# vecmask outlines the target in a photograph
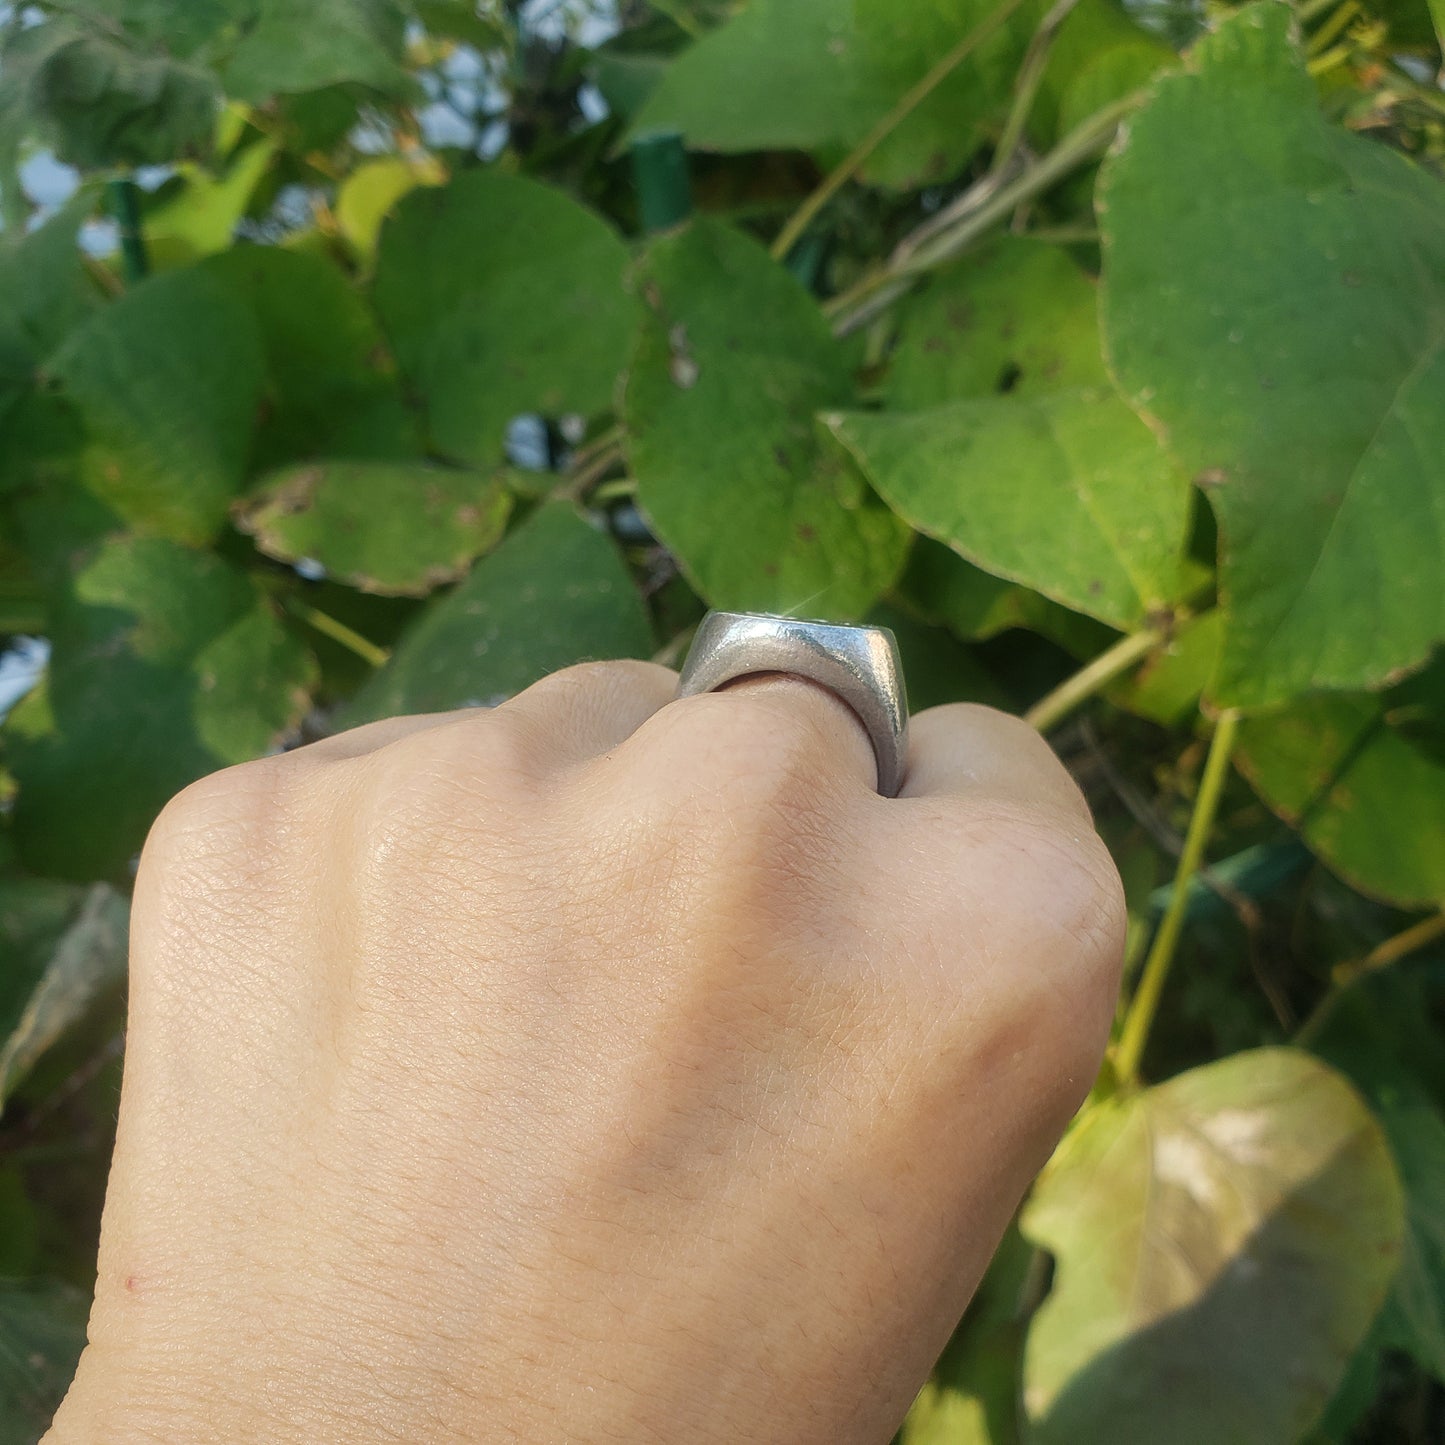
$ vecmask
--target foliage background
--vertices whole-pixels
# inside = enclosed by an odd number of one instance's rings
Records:
[[[133,858],[165,798],[202,773],[381,714],[490,702],[581,656],[680,655],[706,603],[885,621],[900,634],[915,708],[962,697],[1029,712],[1084,783],[1128,883],[1130,975],[1110,1061],[902,1432],[907,1445],[1126,1442],[1227,1445],[1445,1440],[1445,686],[1445,192],[1440,0],[1319,0],[1199,9],[1189,0],[656,0],[593,8],[547,0],[48,0],[0,12],[0,636],[49,661],[0,734],[0,1443],[37,1439],[79,1353],[122,1053],[126,903]]]

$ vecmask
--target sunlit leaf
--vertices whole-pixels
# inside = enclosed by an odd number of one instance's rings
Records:
[[[697,41],[674,62],[636,120],[633,136],[661,129],[678,130],[694,148],[727,152],[786,149],[838,152],[859,143],[948,50],[991,12],[988,0],[952,0],[901,6],[890,0],[752,0],[735,19]],[[884,184],[908,185],[956,174],[981,140],[983,123],[1007,100],[1014,68],[1042,9],[1029,4],[985,42],[893,130],[868,160],[863,174]]]
[[[1073,1130],[1042,1176],[1022,1218],[1023,1232],[1056,1256],[1054,1287],[1031,1324],[1026,1350],[1024,1401],[1036,1445],[1104,1439],[1123,1445],[1272,1445],[1297,1439],[1324,1408],[1374,1317],[1398,1267],[1403,1235],[1402,1191],[1380,1126],[1343,1077],[1299,1051],[1261,1049],[1193,1070],[1160,1086],[1099,1104]]]

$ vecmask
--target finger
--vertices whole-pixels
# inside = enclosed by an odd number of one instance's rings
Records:
[[[548,676],[496,708],[497,719],[520,725],[534,742],[555,764],[579,763],[606,754],[630,737],[643,723],[677,696],[678,676],[673,670],[650,662],[627,660],[577,664]]]
[[[819,785],[860,792],[877,790],[877,767],[872,747],[862,723],[850,707],[827,688],[792,673],[763,673],[740,678],[710,693],[679,699],[639,730],[626,751],[638,754],[642,764],[654,759],[657,770],[666,773],[679,764],[711,776],[735,775],[738,771],[783,769],[816,779]]]
[[[804,677],[789,673],[766,673],[738,679],[721,690],[725,694],[775,700],[780,707],[807,720],[807,724],[816,734],[826,771],[840,778],[857,778],[873,791],[878,787],[877,761],[871,740],[858,714],[833,691]]]
[[[911,720],[909,765],[900,797],[980,795],[1013,799],[1030,804],[1044,804],[1093,822],[1083,794],[1051,748],[1035,730],[1021,720],[987,707],[970,704],[951,704],[927,710]]]
[[[403,738],[442,727],[485,711],[481,709],[465,709],[451,712],[414,715],[388,719],[360,726],[293,750],[285,758],[300,764],[327,763],[365,756]]]

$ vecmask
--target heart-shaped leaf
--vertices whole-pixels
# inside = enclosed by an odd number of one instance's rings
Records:
[[[834,432],[891,507],[921,532],[943,541],[977,565],[1122,630],[1140,625],[1151,612],[1178,598],[1183,588],[1182,554],[1188,513],[1187,487],[1150,432],[1109,388],[1075,388],[1030,398],[965,401],[914,413],[848,413],[829,417]]]
[[[854,465],[818,429],[816,413],[852,399],[851,369],[812,297],[752,239],[711,220],[659,239],[639,264],[636,283],[649,311],[628,376],[623,405],[628,455],[638,481],[639,503],[698,591],[716,606],[846,617],[859,615],[893,582],[903,562],[908,533],[871,495]]]
[[[1422,661],[1445,630],[1445,372],[1445,185],[1396,151],[1326,123],[1291,33],[1292,10],[1261,2],[1235,13],[1193,51],[1188,72],[1163,79],[1103,175],[1098,204],[1105,245],[1105,330],[1117,377],[1132,403],[1155,423],[1190,473],[1206,485],[1221,526],[1225,635],[1214,695],[1221,701],[1256,708],[1316,687],[1369,688]]]
[[[417,463],[321,462],[273,474],[239,513],[238,522],[267,554],[287,562],[315,559],[334,577],[371,593],[422,596],[455,579],[502,537],[512,502],[500,478]]]
[[[469,171],[445,187],[417,190],[403,198],[382,234],[374,292],[376,303],[401,365],[427,404],[434,443],[445,454],[486,467],[501,460],[507,424],[521,413],[592,413],[608,406],[637,320],[637,305],[622,287],[627,249],[607,223],[560,192],[532,180],[488,171]]]
[[[1400,1185],[1380,1126],[1344,1078],[1305,1053],[1278,1049],[1243,1053],[1189,1072],[1157,1087],[1096,1105],[1074,1129],[1043,1173],[1021,1220],[1024,1232],[1056,1256],[1055,1285],[1032,1322],[1026,1347],[1024,1400],[1036,1445],[1106,1440],[1122,1445],[1270,1445],[1297,1440],[1323,1410],[1383,1301],[1399,1263],[1404,1224]]]

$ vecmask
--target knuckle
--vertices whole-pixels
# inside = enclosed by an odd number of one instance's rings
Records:
[[[701,774],[727,784],[727,795],[742,804],[765,802],[778,794],[798,792],[797,784],[814,784],[826,774],[827,753],[820,727],[808,709],[791,706],[775,694],[741,690],[702,694],[677,701],[661,711],[643,731],[651,733],[647,748],[686,774]]]
[[[391,864],[399,859],[438,858],[444,853],[462,851],[506,826],[538,793],[538,758],[526,726],[517,718],[487,711],[435,729],[397,740],[364,757],[339,765],[354,770],[356,781],[347,789],[353,832],[364,855]]]
[[[953,955],[964,966],[944,969],[962,1006],[958,1026],[970,1033],[979,988],[988,1000],[985,1012],[1008,1049],[1036,1060],[1053,1075],[1093,1074],[1113,1019],[1124,949],[1125,912],[1121,882],[1108,851],[1092,827],[1067,809],[1000,800],[941,811],[925,831],[912,891],[921,901],[913,926],[943,958]]]
[[[212,857],[219,853],[239,852],[259,846],[274,829],[285,806],[288,789],[282,759],[266,758],[219,771],[190,784],[168,802],[152,825],[142,856],[142,866],[152,872],[198,857]]]

